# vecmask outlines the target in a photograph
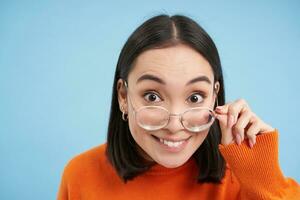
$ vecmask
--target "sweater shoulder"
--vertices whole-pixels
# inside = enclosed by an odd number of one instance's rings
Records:
[[[75,156],[69,160],[65,166],[64,170],[64,174],[63,176],[67,179],[72,179],[75,175],[77,180],[79,176],[83,176],[87,172],[94,172],[99,171],[104,167],[108,165],[109,165],[109,163],[106,157],[105,150],[106,152],[106,143],[99,145],[91,148]]]

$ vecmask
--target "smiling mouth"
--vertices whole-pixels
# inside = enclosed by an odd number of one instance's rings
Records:
[[[179,140],[173,141],[174,140],[170,141],[172,140],[163,139],[153,135],[150,135],[159,142],[169,147],[173,148],[177,148],[181,146],[182,146],[183,142],[184,143],[191,138],[191,136],[186,139]]]

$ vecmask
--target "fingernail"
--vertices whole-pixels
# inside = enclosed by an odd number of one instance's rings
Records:
[[[236,134],[236,141],[238,145],[241,145],[241,136],[238,134]]]
[[[249,140],[249,145],[251,149],[252,149],[254,145],[252,141],[253,140]]]

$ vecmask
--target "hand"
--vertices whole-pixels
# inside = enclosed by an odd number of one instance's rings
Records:
[[[256,142],[256,135],[275,130],[271,126],[265,123],[253,113],[247,103],[244,99],[239,99],[231,103],[225,104],[226,105],[216,107],[215,113],[220,125],[222,134],[221,145],[227,145],[233,143],[235,140],[239,146],[243,140],[247,138],[250,148],[252,148]]]

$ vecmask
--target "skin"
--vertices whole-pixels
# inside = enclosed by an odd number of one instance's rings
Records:
[[[128,91],[126,88],[122,79],[118,80],[117,87],[120,110],[128,115],[128,122],[131,133],[138,146],[141,153],[145,158],[168,168],[174,168],[183,165],[193,154],[199,147],[207,136],[209,129],[196,134],[185,129],[180,122],[179,118],[171,118],[167,126],[157,131],[146,131],[137,124],[134,117],[134,109],[147,105],[156,105],[164,107],[174,114],[181,113],[187,109],[193,107],[204,106],[212,109],[216,99],[219,88],[219,82],[214,83],[214,78],[212,68],[203,56],[193,49],[183,44],[179,44],[168,48],[147,50],[138,56],[134,63],[134,67],[130,72],[128,78]],[[252,112],[245,100],[240,99],[216,108],[215,112],[220,124],[222,132],[222,144],[227,145],[236,141],[239,145],[244,139],[249,138],[249,146],[254,147],[257,133],[264,133],[274,129],[262,121]],[[160,144],[152,136],[160,138],[169,138],[177,140],[189,138],[188,143],[182,151],[178,152],[169,152],[162,148]],[[138,79],[145,74],[155,76],[162,80],[165,84],[149,79],[137,82]],[[204,81],[199,81],[186,85],[191,80],[199,76],[205,76],[210,80],[211,84]]]

